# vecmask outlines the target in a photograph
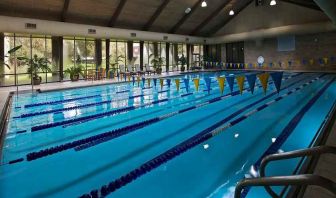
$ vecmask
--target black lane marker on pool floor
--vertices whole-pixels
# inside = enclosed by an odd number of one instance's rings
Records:
[[[239,123],[234,120],[230,123],[225,127],[218,128],[218,123],[221,123],[223,120],[216,124],[202,131],[198,134],[186,140],[163,153],[152,159],[146,162],[137,168],[125,175],[120,177],[106,185],[103,185],[100,189],[89,191],[94,192],[98,191],[98,197],[104,197],[122,187],[130,183],[134,180],[148,172],[149,172],[161,165],[183,153],[190,149],[207,140],[217,135],[222,131],[229,127],[233,126],[232,122]],[[324,87],[324,91],[332,83],[334,79],[327,84],[329,85]],[[90,196],[89,194],[85,194],[79,197],[84,198]],[[283,98],[290,94],[286,94],[279,97]],[[307,85],[315,81],[311,80]],[[251,112],[259,112],[254,110]],[[267,105],[274,104],[274,102]],[[305,87],[305,86],[301,86],[301,88]],[[241,117],[247,117],[245,115]],[[227,116],[224,120],[228,118]],[[239,120],[240,118],[235,119]]]
[[[163,116],[148,120],[134,124],[108,132],[103,133],[96,135],[83,139],[53,147],[35,152],[28,153],[26,156],[27,157],[27,161],[31,161],[37,159],[53,154],[69,149],[74,148],[78,151],[98,144],[126,134],[141,127],[142,128],[145,126],[152,124],[166,118],[170,117],[179,113],[182,113],[194,109],[198,107],[204,106],[204,104],[209,104],[220,100],[216,100],[212,99],[207,102],[200,104],[184,109],[174,112],[168,114]],[[223,99],[229,96],[233,96],[241,93],[237,91],[234,95],[229,94],[219,97]],[[299,82],[297,81],[283,88],[282,90],[287,88]],[[239,115],[237,113],[229,116],[231,120],[235,115]],[[243,110],[239,110],[238,112],[243,112]],[[277,92],[272,93],[277,95]]]

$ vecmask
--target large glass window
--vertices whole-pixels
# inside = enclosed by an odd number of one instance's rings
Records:
[[[10,55],[6,53],[11,49],[17,46],[23,46],[13,54],[5,58],[5,62],[10,67],[4,67],[0,70],[1,76],[0,86],[19,85],[31,84],[31,81],[29,69],[29,65],[23,63],[23,61],[17,61],[16,57],[24,57],[30,59],[35,55],[39,58],[43,58],[46,57],[50,62],[49,66],[52,71],[58,72],[58,67],[51,64],[52,55],[51,48],[51,38],[46,36],[40,35],[13,34],[5,34],[4,42],[4,50],[5,56]],[[39,71],[38,74],[42,79],[42,83],[57,81],[59,81],[59,78],[56,79],[47,77],[52,76],[52,73],[47,73],[47,71]]]
[[[136,42],[134,42],[133,45],[133,52],[134,64],[139,64],[140,66],[140,43]]]

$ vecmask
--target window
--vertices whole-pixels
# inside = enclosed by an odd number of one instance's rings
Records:
[[[49,67],[54,72],[48,73],[45,71],[39,71],[38,74],[42,79],[42,83],[57,81],[59,81],[59,75],[57,74],[59,70],[58,66],[52,65],[51,38],[46,36],[40,35],[14,34],[10,34],[6,33],[4,40],[4,46],[5,56],[8,56],[7,52],[11,49],[17,46],[22,45],[22,47],[17,51],[9,57],[6,57],[5,60],[6,64],[8,64],[10,68],[4,67],[0,70],[0,74],[2,75],[0,82],[0,86],[18,85],[22,85],[31,84],[30,72],[28,71],[29,65],[25,65],[22,61],[15,61],[15,57],[25,57],[31,59],[36,55],[40,58],[45,56],[50,62]],[[55,73],[54,77],[51,76]]]

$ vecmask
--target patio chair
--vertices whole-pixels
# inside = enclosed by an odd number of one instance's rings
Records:
[[[121,64],[120,66],[119,64],[120,73],[119,71],[120,76],[123,75],[128,76],[126,75],[130,75],[130,72],[127,72],[125,66],[126,65]]]
[[[86,78],[84,79],[89,80],[95,80],[95,70],[91,69],[88,69],[86,72],[86,76],[85,74]]]
[[[134,75],[137,73],[133,71],[132,65],[127,65],[127,69],[130,75]]]
[[[155,71],[149,68],[151,67],[147,64],[145,64],[146,73],[150,74],[154,73],[152,74],[155,74]]]
[[[141,75],[145,74],[145,71],[142,71],[139,64],[135,64],[136,73],[139,75]]]

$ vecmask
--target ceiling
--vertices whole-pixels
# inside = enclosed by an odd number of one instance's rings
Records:
[[[201,7],[202,0],[1,0],[0,5],[0,15],[22,17],[84,24],[149,31],[190,35],[199,36],[211,36],[215,34],[234,17],[228,14],[232,8],[236,15],[247,6],[255,0],[207,0],[208,7],[204,8]],[[319,7],[315,4],[313,0],[282,0],[280,1],[291,3],[313,9],[319,10]],[[191,8],[191,13],[185,14],[186,8]],[[268,4],[268,0],[263,0]]]

